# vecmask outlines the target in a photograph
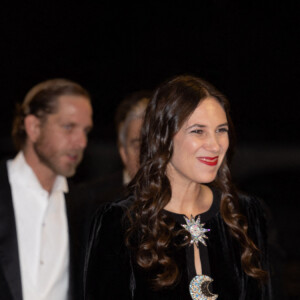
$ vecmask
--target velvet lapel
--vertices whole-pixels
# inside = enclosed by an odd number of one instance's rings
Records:
[[[237,244],[230,235],[219,213],[205,224],[207,228],[212,229],[207,233],[208,239],[207,243],[211,272],[211,276],[214,280],[212,284],[214,293],[219,295],[219,299],[225,300],[238,299],[246,299],[241,296],[246,289],[245,284],[246,284],[239,257],[240,257],[240,251]]]
[[[3,272],[14,300],[21,300],[22,298],[21,276],[20,271],[17,236],[15,219],[10,186],[7,173],[6,162],[2,161],[0,164],[0,262],[2,266]]]

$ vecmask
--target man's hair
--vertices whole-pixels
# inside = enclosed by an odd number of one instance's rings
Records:
[[[15,147],[19,150],[23,148],[25,144],[27,136],[25,129],[24,122],[27,115],[34,115],[43,121],[45,121],[48,115],[57,112],[58,106],[58,99],[60,96],[67,95],[82,96],[86,98],[90,101],[90,95],[83,87],[76,83],[66,79],[62,79],[58,78],[45,81],[38,84],[29,90],[22,104],[17,104],[16,111],[13,122],[12,132],[12,136]]]
[[[148,104],[152,95],[152,92],[148,90],[142,90],[133,93],[126,97],[119,105],[116,111],[115,118],[115,123],[117,134],[118,141],[118,145],[126,146],[126,141],[128,126],[130,122],[135,119],[143,119]]]

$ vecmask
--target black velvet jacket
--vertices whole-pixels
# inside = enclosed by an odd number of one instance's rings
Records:
[[[132,196],[120,202],[107,205],[102,208],[96,216],[91,233],[85,267],[85,300],[113,300],[120,299],[125,300],[129,299],[140,300],[175,300],[190,300],[188,274],[186,258],[186,247],[173,252],[173,256],[177,263],[181,274],[179,281],[175,286],[159,291],[153,291],[149,282],[151,275],[140,268],[135,262],[130,251],[126,247],[124,243],[124,234],[125,228],[123,220],[124,212],[133,201]],[[218,300],[237,300],[247,299],[251,300],[272,299],[270,281],[262,286],[257,281],[246,275],[241,268],[240,253],[240,248],[237,242],[231,237],[219,211],[204,225],[212,230],[208,233],[207,247],[211,272],[211,276],[214,280],[212,284],[212,292],[219,295]],[[266,226],[263,211],[258,200],[241,194],[239,198],[243,213],[247,216],[249,225],[249,234],[261,251],[261,265],[264,270],[269,270],[266,230]],[[220,202],[220,197],[214,196],[214,201]],[[181,224],[177,224],[179,229]]]

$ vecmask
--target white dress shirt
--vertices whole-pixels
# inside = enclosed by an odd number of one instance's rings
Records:
[[[68,227],[66,213],[64,193],[68,191],[68,185],[65,177],[57,176],[50,194],[44,190],[30,166],[27,164],[22,151],[14,159],[7,162],[9,181],[11,187],[16,223],[23,295],[23,300],[66,300],[69,283],[69,250]]]

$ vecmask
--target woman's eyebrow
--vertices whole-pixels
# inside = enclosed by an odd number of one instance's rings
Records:
[[[221,124],[216,127],[218,127],[229,126],[227,122],[222,124]]]
[[[194,124],[186,128],[187,130],[195,127],[204,128],[208,126],[200,124],[195,123],[197,124]]]
[[[208,127],[206,125],[195,123],[197,124],[194,124],[186,128],[187,130],[195,127],[202,128]],[[228,125],[227,121],[226,123],[219,124],[217,127],[229,126]]]

